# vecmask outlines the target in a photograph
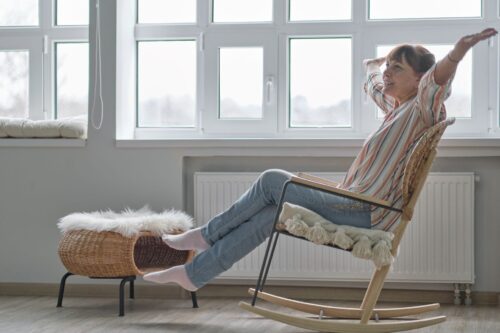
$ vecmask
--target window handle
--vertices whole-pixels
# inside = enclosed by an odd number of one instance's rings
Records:
[[[266,102],[267,104],[271,104],[272,100],[272,96],[274,84],[274,77],[272,76],[267,76],[265,81],[266,93]]]
[[[48,35],[44,35],[43,38],[43,54],[47,55],[49,52],[49,42]]]
[[[205,36],[204,32],[201,32],[199,38],[199,51],[202,52],[204,51],[205,47]]]

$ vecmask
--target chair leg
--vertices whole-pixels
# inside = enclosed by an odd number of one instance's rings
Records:
[[[264,274],[264,272],[268,270],[266,269],[269,264],[270,266],[271,258],[267,258],[270,254],[272,245],[275,235],[277,233],[273,228],[273,230],[269,238],[268,242],[261,267],[258,279],[256,285],[255,290],[252,301],[252,306],[254,306],[257,298],[258,291],[260,291],[264,288],[262,283]]]
[[[191,292],[191,296],[193,307],[194,308],[199,308],[197,301],[197,297],[196,292]]]
[[[57,307],[62,307],[62,303],[64,294],[66,279],[70,276],[74,274],[72,273],[68,272],[64,274],[60,282],[59,292],[58,297]]]
[[[263,291],[263,288],[266,282],[268,274],[271,264],[272,259],[274,255],[275,249],[277,244],[278,238],[280,234],[277,232],[276,231],[274,238],[273,243],[270,254],[268,263],[265,270],[263,278],[261,283],[261,287],[259,291]]]
[[[389,271],[391,265],[386,265],[379,270],[375,270],[374,274],[373,274],[361,305],[362,312],[361,321],[362,324],[366,324],[372,315],[372,312],[377,302],[387,275]]]
[[[273,229],[269,238],[265,253],[256,285],[255,290],[252,301],[252,306],[256,306],[255,305],[259,291],[262,291],[266,280],[271,263],[274,252],[276,246],[279,233],[277,232],[276,227],[282,207],[283,207],[284,199],[287,187],[292,183],[288,180],[284,185],[281,193],[280,202],[279,202],[274,221]]]

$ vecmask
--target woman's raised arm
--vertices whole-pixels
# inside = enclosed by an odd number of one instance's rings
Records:
[[[385,63],[386,59],[384,56],[379,58],[371,59],[365,59],[363,62],[363,66],[365,70],[366,74],[366,81],[364,85],[364,90],[384,113],[387,113],[394,109],[395,103],[394,98],[383,93],[384,83],[383,85],[382,74],[380,71],[380,66]]]
[[[434,75],[435,82],[439,85],[443,85],[447,83],[455,71],[458,65],[470,48],[471,48],[480,41],[487,39],[497,34],[497,30],[493,28],[488,28],[476,34],[467,35],[458,40],[453,49],[442,59],[437,63]]]

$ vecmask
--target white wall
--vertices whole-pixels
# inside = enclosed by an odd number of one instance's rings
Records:
[[[110,208],[116,210],[126,207],[138,208],[147,203],[155,210],[170,208],[186,209],[192,213],[192,174],[196,171],[260,171],[274,167],[292,170],[325,171],[345,171],[353,158],[315,157],[299,157],[282,149],[265,148],[247,151],[241,149],[189,148],[115,148],[115,65],[115,0],[105,0],[100,2],[102,7],[103,87],[105,108],[103,128],[99,131],[89,129],[89,138],[85,148],[0,147],[0,283],[19,282],[57,283],[65,271],[57,256],[57,247],[60,236],[56,223],[59,218],[72,212]],[[477,280],[474,291],[500,291],[500,262],[498,258],[500,251],[500,219],[496,207],[500,194],[500,157],[483,157],[479,158],[438,158],[432,171],[475,171],[482,179],[476,186],[476,270]],[[258,156],[258,150],[268,157]],[[96,18],[92,14],[91,23]],[[91,38],[95,35],[91,28]]]

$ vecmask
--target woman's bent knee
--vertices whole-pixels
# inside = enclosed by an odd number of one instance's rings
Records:
[[[259,181],[265,186],[281,186],[288,180],[293,176],[290,172],[280,169],[269,169],[260,174]]]

